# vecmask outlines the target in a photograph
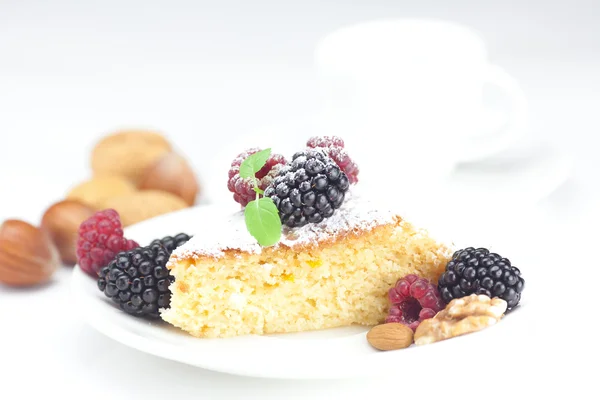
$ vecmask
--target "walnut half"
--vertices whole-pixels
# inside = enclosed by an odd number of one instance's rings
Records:
[[[416,331],[414,337],[416,345],[428,344],[481,330],[494,324],[500,320],[504,314],[507,308],[507,302],[499,298],[490,299],[488,296],[473,294],[469,296],[453,300],[441,311],[433,318],[422,321]]]

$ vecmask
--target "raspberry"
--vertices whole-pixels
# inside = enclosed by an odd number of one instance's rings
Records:
[[[97,212],[79,226],[76,256],[77,254],[78,263],[82,270],[92,276],[97,277],[100,269],[108,264],[115,256],[119,252],[133,249],[140,246],[135,241],[124,238],[123,235],[122,224],[118,213],[112,209],[108,209]]]
[[[349,187],[349,180],[332,159],[327,156],[322,151],[308,148],[305,152],[296,152],[290,165],[281,168],[278,175],[265,191],[265,195],[273,200],[279,211],[282,223],[292,228],[304,226],[308,223],[320,223],[323,219],[331,217],[336,209],[340,208],[345,199],[345,195]]]
[[[436,286],[424,278],[420,278],[412,274],[399,279],[394,287],[389,290],[388,295],[391,305],[386,319],[386,323],[396,322],[406,325],[415,331],[421,321],[434,317],[444,306]]]
[[[314,136],[309,138],[307,142],[307,146],[311,148],[324,147],[324,148],[335,147],[339,147],[344,148],[345,146],[343,139],[335,136]]]
[[[257,198],[252,180],[248,178],[244,179],[239,176],[239,170],[242,163],[247,157],[261,150],[258,148],[251,148],[240,154],[232,161],[230,169],[228,173],[228,189],[233,193],[234,200],[244,207],[251,201]],[[276,175],[280,166],[286,164],[286,160],[282,155],[276,154],[271,154],[265,165],[255,175],[258,180],[258,185],[260,189],[264,191],[269,184]]]
[[[322,148],[330,158],[332,158],[340,168],[347,176],[351,184],[354,184],[358,182],[359,169],[357,164],[351,159],[344,147],[345,145],[343,139],[335,136],[322,136],[318,137],[316,136],[310,138],[307,142],[307,147],[312,148]]]
[[[495,253],[490,253],[488,249],[471,247],[455,252],[438,282],[438,288],[444,302],[448,303],[453,299],[475,294],[482,294],[491,298],[498,297],[506,301],[508,306],[507,310],[511,310],[519,303],[525,284],[519,269],[511,265],[511,261]]]

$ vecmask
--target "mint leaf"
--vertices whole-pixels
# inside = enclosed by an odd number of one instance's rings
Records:
[[[249,232],[258,242],[262,246],[266,247],[271,246],[277,243],[281,236],[281,229],[282,227],[278,211],[272,199],[265,197],[249,202],[244,210],[246,226]]]
[[[262,150],[249,156],[244,160],[240,166],[239,174],[241,178],[254,178],[256,173],[265,165],[271,153],[271,149],[270,148]]]

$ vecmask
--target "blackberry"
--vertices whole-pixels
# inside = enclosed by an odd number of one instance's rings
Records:
[[[345,148],[345,143],[340,137],[332,136],[316,136],[310,138],[307,142],[307,147],[312,148],[321,148],[326,154],[326,155],[332,158],[346,175],[352,185],[358,182],[359,167],[352,159]]]
[[[511,265],[510,261],[495,253],[490,253],[488,249],[470,247],[455,252],[438,281],[438,289],[444,302],[449,303],[452,299],[459,298],[472,294],[482,294],[491,298],[496,297],[506,300],[509,311],[519,303],[525,284],[519,269]]]
[[[181,233],[173,237],[167,236],[159,240],[167,250],[169,254],[177,248],[187,242],[190,238],[190,236],[184,233]]]
[[[159,318],[159,308],[167,308],[170,304],[171,294],[169,288],[174,279],[169,273],[166,264],[173,250],[191,239],[187,234],[182,233],[173,237],[169,236],[152,241],[149,246],[136,248],[132,250],[119,252],[113,260],[105,267],[101,269],[97,283],[99,289],[108,297],[118,304],[121,309],[127,313],[138,317]]]
[[[270,185],[266,189],[264,195],[271,198],[279,210],[282,223],[290,227],[300,227],[310,223],[318,223],[331,216],[342,204],[349,186],[349,179],[336,163],[321,150],[310,148],[294,155],[290,164],[283,167]]]

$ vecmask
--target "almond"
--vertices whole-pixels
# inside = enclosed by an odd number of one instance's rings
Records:
[[[413,342],[413,332],[411,328],[399,323],[389,323],[375,326],[367,333],[367,340],[373,347],[379,350],[395,350],[409,347]]]

